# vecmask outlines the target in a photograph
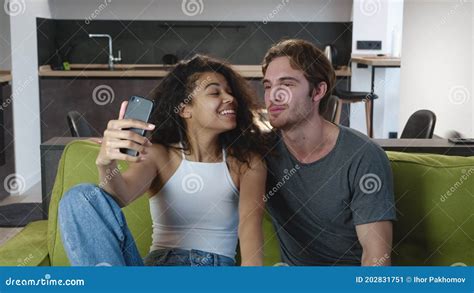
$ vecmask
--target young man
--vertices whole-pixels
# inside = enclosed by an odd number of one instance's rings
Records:
[[[292,265],[391,265],[392,221],[396,219],[391,172],[389,162],[383,150],[364,135],[354,130],[328,122],[321,117],[335,82],[335,72],[323,53],[311,43],[301,40],[285,40],[272,47],[267,53],[263,62],[265,101],[271,125],[276,129],[275,155],[267,155],[268,172],[267,191],[264,197],[273,220],[281,246],[282,261]]]

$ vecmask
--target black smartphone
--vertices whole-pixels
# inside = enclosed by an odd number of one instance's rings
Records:
[[[154,102],[145,98],[137,96],[133,96],[129,99],[125,114],[124,115],[124,119],[134,119],[146,122],[148,123],[151,115],[154,108]],[[119,152],[133,156],[138,156],[138,152],[134,150],[125,148],[121,148]],[[146,135],[145,134],[146,130],[137,128],[124,128],[124,130],[130,130],[142,136]]]
[[[448,141],[455,144],[474,144],[474,138],[449,138]]]

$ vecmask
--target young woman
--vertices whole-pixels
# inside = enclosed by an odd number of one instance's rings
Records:
[[[260,131],[253,122],[252,108],[254,100],[243,78],[224,63],[208,57],[198,55],[188,61],[180,62],[160,83],[155,92],[155,110],[151,118],[152,124],[130,119],[123,119],[127,102],[122,103],[118,120],[111,120],[107,125],[96,162],[101,185],[80,184],[67,191],[60,202],[59,217],[62,240],[69,259],[72,265],[212,265],[234,265],[237,243],[240,239],[241,265],[262,265],[263,260],[262,249],[263,244],[262,219],[264,206],[262,196],[265,192],[266,168],[262,158],[266,151]],[[150,195],[149,202],[153,226],[152,245],[146,258],[141,258],[120,208],[132,202],[147,191]],[[126,129],[132,127],[152,131],[151,140]],[[123,173],[117,172],[117,159],[130,162],[129,168]],[[139,156],[135,157],[120,153],[119,148],[129,148],[139,152]]]

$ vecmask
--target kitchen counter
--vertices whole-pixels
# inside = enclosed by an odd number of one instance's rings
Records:
[[[9,82],[12,80],[11,72],[10,71],[0,70],[0,83]]]
[[[71,70],[53,70],[50,65],[43,65],[39,67],[39,76],[44,77],[144,77],[153,78],[166,76],[169,70],[169,66],[158,64],[115,64],[115,70],[108,70],[108,64],[71,64]],[[232,67],[245,78],[258,79],[263,77],[260,65],[233,65]],[[336,76],[341,77],[346,77],[351,76],[351,70],[347,67],[343,67],[343,68],[336,70]]]

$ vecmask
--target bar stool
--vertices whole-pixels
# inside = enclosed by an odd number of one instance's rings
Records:
[[[338,105],[336,114],[335,123],[339,124],[341,116],[342,108],[344,104],[349,104],[363,102],[365,103],[365,108],[367,131],[367,135],[371,138],[373,123],[371,120],[371,113],[373,105],[373,100],[377,99],[378,96],[369,92],[359,92],[340,90],[336,90],[334,94],[338,97]]]

